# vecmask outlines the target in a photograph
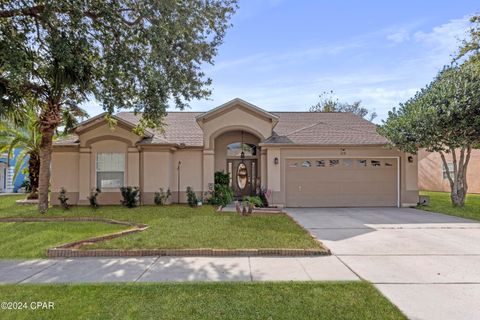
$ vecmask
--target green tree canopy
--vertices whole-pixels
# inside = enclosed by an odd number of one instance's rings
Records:
[[[143,1],[129,0],[76,1],[66,0],[46,1],[40,0],[0,1],[0,112],[5,113],[23,108],[26,99],[34,99],[40,108],[39,126],[42,137],[40,145],[40,157],[39,210],[44,213],[48,207],[48,192],[52,143],[55,130],[62,122],[62,108],[66,105],[76,106],[91,96],[95,97],[109,113],[124,108],[144,112],[140,127],[160,125],[169,102],[179,108],[184,108],[190,100],[204,98],[210,94],[208,86],[211,82],[201,70],[202,63],[212,63],[236,7],[236,0],[147,0]]]
[[[394,147],[409,153],[416,153],[419,148],[424,148],[428,151],[440,153],[445,168],[448,168],[445,154],[450,153],[453,159],[454,172],[453,176],[446,170],[451,188],[451,197],[454,205],[463,206],[468,188],[466,174],[472,148],[478,146],[480,142],[480,70],[474,63],[465,63],[444,68],[432,82],[410,99],[389,113],[388,118],[379,129],[379,133],[388,138]]]
[[[362,106],[360,101],[356,101],[352,103],[340,102],[339,99],[333,96],[333,91],[325,92],[319,95],[320,101],[314,105],[310,107],[309,112],[350,112],[371,121],[378,116],[375,112],[371,112],[368,108]]]

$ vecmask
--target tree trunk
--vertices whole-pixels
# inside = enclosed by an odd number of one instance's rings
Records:
[[[60,104],[50,104],[40,116],[40,131],[42,135],[40,146],[40,162],[38,198],[39,199],[38,208],[40,213],[46,213],[49,206],[49,195],[50,173],[52,146],[53,138],[55,130],[61,122]]]
[[[29,199],[38,199],[38,187],[39,179],[40,161],[40,157],[38,153],[39,152],[33,151],[29,154],[29,160],[28,167],[30,186],[30,194],[26,197]]]
[[[470,158],[471,151],[471,147],[469,146],[467,147],[462,147],[460,150],[460,158],[458,159],[455,149],[451,148],[450,151],[452,155],[453,167],[454,167],[453,178],[450,172],[444,153],[440,152],[442,160],[446,173],[448,179],[450,184],[451,194],[451,201],[454,207],[463,207],[465,203],[466,196],[468,191],[467,176],[467,169]]]

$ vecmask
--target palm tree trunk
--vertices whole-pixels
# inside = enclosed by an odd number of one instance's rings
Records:
[[[39,177],[38,208],[40,213],[46,213],[49,206],[49,196],[50,174],[52,147],[53,137],[56,129],[61,122],[61,118],[60,105],[56,104],[50,104],[40,116],[40,131],[42,135],[40,146],[40,166]]]
[[[39,201],[38,204],[40,213],[44,213],[48,210],[49,202],[49,192],[50,172],[50,168],[52,148],[52,141],[54,133],[54,130],[50,129],[48,130],[42,130],[42,137],[40,147],[40,163],[38,197]]]
[[[30,199],[38,199],[38,189],[39,179],[40,161],[40,157],[37,151],[32,151],[29,155],[29,160],[28,167],[30,186],[30,193],[27,198]]]

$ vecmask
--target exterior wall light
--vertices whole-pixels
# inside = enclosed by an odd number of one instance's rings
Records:
[[[407,158],[409,163],[413,163],[413,156],[408,156],[408,158]]]
[[[275,157],[274,160],[274,164],[277,165],[278,165],[279,161],[278,157]]]

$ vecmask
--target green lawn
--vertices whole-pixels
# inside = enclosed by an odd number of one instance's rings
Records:
[[[455,207],[451,204],[450,195],[449,193],[441,192],[431,192],[423,191],[419,193],[422,195],[428,195],[430,198],[430,204],[427,206],[420,206],[417,208],[427,211],[442,213],[469,219],[480,220],[480,194],[471,194],[467,195],[465,206],[461,208]]]
[[[254,215],[249,217],[242,217],[235,213],[216,212],[212,206],[204,206],[200,208],[191,208],[187,206],[173,205],[164,207],[154,206],[146,206],[130,209],[119,206],[105,206],[95,210],[88,207],[74,207],[66,211],[60,208],[51,208],[45,216],[95,216],[146,224],[150,226],[146,231],[103,242],[90,247],[99,248],[122,249],[207,248],[320,248],[319,243],[312,239],[306,231],[294,223],[288,216],[281,214]],[[0,196],[0,217],[42,216],[36,212],[36,206],[18,206],[13,202],[21,196]],[[24,237],[30,236],[34,233],[48,227],[48,223],[37,223],[38,227],[33,231],[27,228],[20,228],[14,233],[19,242]],[[47,238],[52,237],[54,233],[41,233]],[[7,231],[0,230],[0,237],[5,237]],[[23,255],[22,251],[18,253],[19,257]],[[68,242],[66,238],[60,242]],[[43,238],[40,233],[37,238]],[[48,239],[42,239],[45,244]]]
[[[166,284],[109,284],[87,285],[8,285],[0,286],[0,301],[54,301],[55,310],[0,310],[0,319],[150,319],[305,319],[406,319],[401,312],[377,291],[372,285],[365,282],[285,282],[281,283],[188,283]]]
[[[0,223],[0,258],[6,259],[19,258],[44,258],[46,255],[46,249],[69,242],[85,239],[92,237],[115,232],[126,229],[128,227],[92,222],[49,222],[45,223],[29,222],[27,223]]]

